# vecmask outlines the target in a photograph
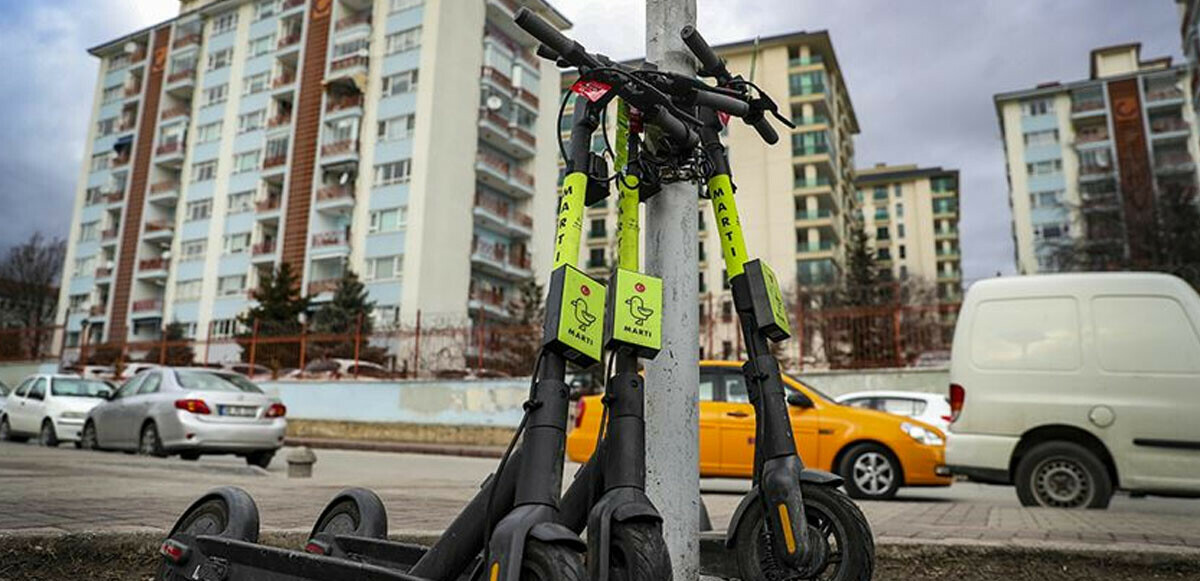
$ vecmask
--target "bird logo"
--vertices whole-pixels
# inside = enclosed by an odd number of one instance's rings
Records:
[[[574,309],[574,316],[579,326],[580,331],[586,332],[588,328],[596,321],[596,315],[589,312],[587,302],[582,298],[576,297],[570,303]]]
[[[635,295],[629,298],[624,302],[630,306],[630,314],[635,320],[635,324],[640,326],[655,313],[652,309],[645,307],[643,297]]]

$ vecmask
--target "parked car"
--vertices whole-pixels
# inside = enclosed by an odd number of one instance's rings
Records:
[[[11,390],[4,382],[0,381],[0,414],[2,414],[4,410],[7,397],[11,391]]]
[[[106,382],[72,375],[56,374],[39,374],[27,378],[8,396],[3,410],[0,414],[0,439],[22,442],[36,436],[40,445],[55,446],[64,441],[78,442],[88,411],[106,400],[113,387]]]
[[[132,362],[123,366],[120,378],[118,379],[125,379],[133,377],[146,370],[162,367],[158,363],[139,362]]]
[[[913,418],[934,426],[945,432],[949,429],[951,417],[949,401],[945,395],[919,392],[893,391],[865,391],[845,394],[836,398],[837,402],[848,406],[875,410],[896,415]]]
[[[336,358],[324,358],[311,361],[305,365],[303,375],[309,378],[350,379],[386,379],[392,376],[383,366],[372,362],[362,361],[356,362],[352,359]]]
[[[1022,505],[1070,508],[1106,508],[1115,489],[1137,493],[1200,497],[1200,324],[1200,296],[1183,281],[1170,275],[1142,273],[1098,273],[1008,277],[978,282],[967,293],[955,330],[950,377],[950,400],[954,418],[946,458],[953,471],[983,482],[1014,485]]]
[[[225,370],[240,374],[254,380],[260,381],[270,379],[272,375],[271,369],[265,365],[255,364],[252,366],[248,363],[236,362],[238,363],[224,363],[219,366]]]
[[[248,464],[267,467],[278,449],[282,446],[286,429],[286,407],[276,398],[268,396],[255,384],[240,374],[205,368],[161,367],[144,371],[126,382],[109,400],[91,411],[83,428],[82,443],[83,448],[135,451],[141,454],[161,457],[176,454],[187,460],[194,460],[203,454],[235,454],[245,458]]]
[[[863,499],[891,499],[902,486],[948,486],[952,482],[943,466],[944,434],[935,427],[913,420],[866,409],[843,406],[811,387],[785,374],[784,383],[789,392],[790,413],[799,453],[806,466],[838,473],[845,478],[847,491],[852,497]],[[704,361],[700,369],[700,473],[706,477],[751,477],[753,469],[755,425],[754,409],[750,403],[740,362]],[[568,456],[574,462],[586,462],[594,450],[603,411],[601,396],[585,396],[577,401],[573,427],[567,438]]]

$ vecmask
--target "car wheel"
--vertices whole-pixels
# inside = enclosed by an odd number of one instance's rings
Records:
[[[10,426],[8,420],[6,416],[0,418],[0,441],[12,441],[13,439]]]
[[[89,421],[85,425],[79,444],[82,449],[94,451],[99,450],[98,440],[94,423]]]
[[[844,479],[846,492],[851,498],[866,500],[888,500],[894,497],[902,482],[902,476],[900,464],[890,450],[878,444],[870,443],[861,443],[853,447],[844,455],[838,471]]]
[[[149,422],[143,427],[139,443],[138,454],[156,457],[165,457],[166,455],[162,447],[161,441],[155,423]]]
[[[40,446],[53,447],[57,447],[59,443],[53,424],[49,419],[43,421],[39,434],[38,442]]]
[[[180,454],[180,459],[187,461],[197,461],[200,457],[200,452],[184,452]]]
[[[266,469],[270,464],[275,454],[275,450],[267,450],[263,451],[252,452],[246,456],[246,462],[248,465],[257,466]]]
[[[1053,441],[1037,445],[1022,457],[1018,465],[1015,478],[1018,497],[1022,505],[1069,509],[1088,508],[1102,509],[1108,506],[1113,493],[1111,479],[1106,468],[1093,452],[1075,443],[1062,441]]]

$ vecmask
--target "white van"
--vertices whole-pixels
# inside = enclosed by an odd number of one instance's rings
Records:
[[[1200,497],[1200,297],[1188,284],[1171,275],[1142,273],[1099,273],[1008,277],[978,282],[970,288],[958,318],[952,353],[950,397],[953,420],[945,457],[952,471],[980,481],[1014,485],[1023,505],[1071,508],[1106,508],[1115,488],[1149,494]]]

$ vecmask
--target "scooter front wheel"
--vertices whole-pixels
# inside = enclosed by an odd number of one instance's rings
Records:
[[[534,539],[529,539],[526,544],[521,568],[520,581],[585,581],[589,579],[582,555],[571,548],[558,544],[545,543]]]
[[[171,530],[167,540],[189,540],[202,535],[223,537],[252,543],[257,542],[259,533],[259,518],[257,506],[246,491],[235,487],[221,487],[211,491],[192,504],[180,517]],[[183,570],[182,562],[174,565],[164,558],[159,567],[155,579],[159,581],[171,581],[193,578]]]
[[[825,486],[802,484],[805,511],[810,531],[826,545],[825,558],[804,572],[787,568],[774,558],[761,503],[752,503],[740,522],[735,535],[735,552],[740,576],[743,581],[792,581],[812,579],[835,581],[867,581],[872,578],[875,554],[871,529],[862,512],[845,494],[835,488]]]
[[[660,581],[672,578],[672,568],[669,553],[662,535],[661,524],[654,522],[618,522],[612,524],[610,554],[609,578],[613,581]]]

